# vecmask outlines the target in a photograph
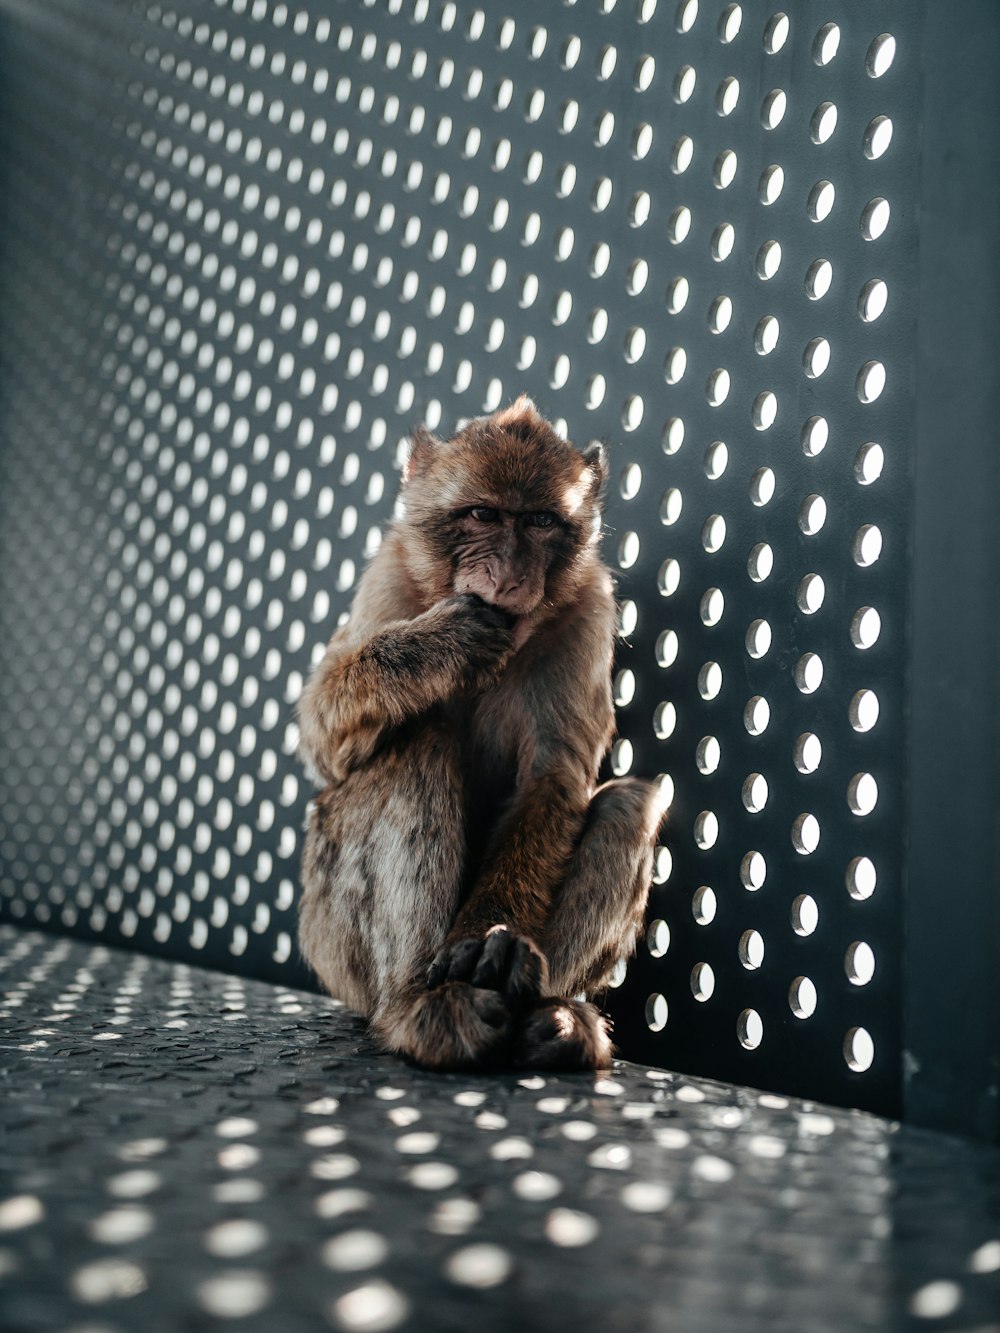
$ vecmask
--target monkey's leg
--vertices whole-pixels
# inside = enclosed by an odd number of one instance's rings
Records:
[[[604,987],[617,961],[632,954],[641,929],[652,875],[652,859],[662,812],[655,785],[634,779],[620,779],[601,786],[591,801],[584,831],[557,896],[540,943],[548,962],[548,994],[556,996],[591,995]],[[523,1019],[515,1050],[515,1062],[527,1068],[602,1068],[610,1063],[611,1045],[606,1022],[592,1003],[559,998],[540,1001]]]
[[[487,1065],[508,1048],[510,1020],[507,1008],[498,993],[451,980],[432,992],[426,988],[426,970],[454,917],[462,884],[465,842],[460,759],[458,743],[441,720],[428,720],[404,729],[372,761],[320,793],[315,803],[303,857],[303,895],[300,907],[300,941],[304,955],[327,989],[370,1020],[383,1045],[432,1067]]]

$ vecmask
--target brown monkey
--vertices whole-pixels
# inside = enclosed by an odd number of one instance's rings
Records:
[[[349,618],[335,633],[299,704],[301,753],[324,785],[314,802],[304,853],[299,935],[305,956],[327,989],[370,1020],[383,1045],[429,1067],[604,1067],[611,1052],[606,1023],[592,1003],[566,998],[602,989],[617,959],[632,952],[642,921],[660,812],[653,784],[628,778],[595,788],[597,769],[614,731],[610,676],[615,620],[612,580],[597,551],[606,463],[600,445],[581,453],[558,436],[524,397],[512,407],[469,424],[447,443],[416,432],[402,489],[405,508],[360,582]]]

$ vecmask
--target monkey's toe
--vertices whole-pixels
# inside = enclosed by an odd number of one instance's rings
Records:
[[[547,964],[544,956],[531,941],[510,931],[506,926],[499,925],[491,928],[485,937],[468,938],[447,942],[437,954],[428,972],[427,985],[430,990],[447,981],[465,981],[478,988],[499,992],[512,1007],[520,1008],[535,1002],[544,988],[547,977]]]
[[[515,1041],[513,1060],[516,1067],[530,1069],[567,1070],[604,1069],[611,1065],[612,1050],[607,1021],[592,1004],[568,999],[545,1000],[533,1008],[526,1017]]]

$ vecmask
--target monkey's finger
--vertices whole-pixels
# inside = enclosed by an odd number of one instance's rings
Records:
[[[427,989],[434,989],[441,985],[447,974],[447,955],[442,952],[432,961],[427,974]]]
[[[447,975],[447,979],[451,981],[468,981],[473,974],[483,946],[483,940],[476,938],[468,938],[453,944],[451,948]]]
[[[500,991],[504,989],[504,980],[509,968],[511,953],[515,939],[507,929],[498,929],[486,937],[480,958],[471,979],[474,986]]]
[[[547,962],[544,956],[530,941],[523,937],[516,937],[514,943],[504,993],[509,1002],[519,1005],[534,1002],[539,997],[547,979]]]

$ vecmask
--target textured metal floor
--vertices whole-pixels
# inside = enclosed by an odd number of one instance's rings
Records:
[[[841,1111],[624,1064],[605,1077],[430,1076],[374,1051],[358,1019],[321,997],[65,939],[0,926],[3,977],[0,1194],[0,1328],[98,1333],[135,1329],[374,1330],[546,1329],[795,1331],[918,1328],[1000,1331],[1000,1151],[908,1129],[863,1113]]]

